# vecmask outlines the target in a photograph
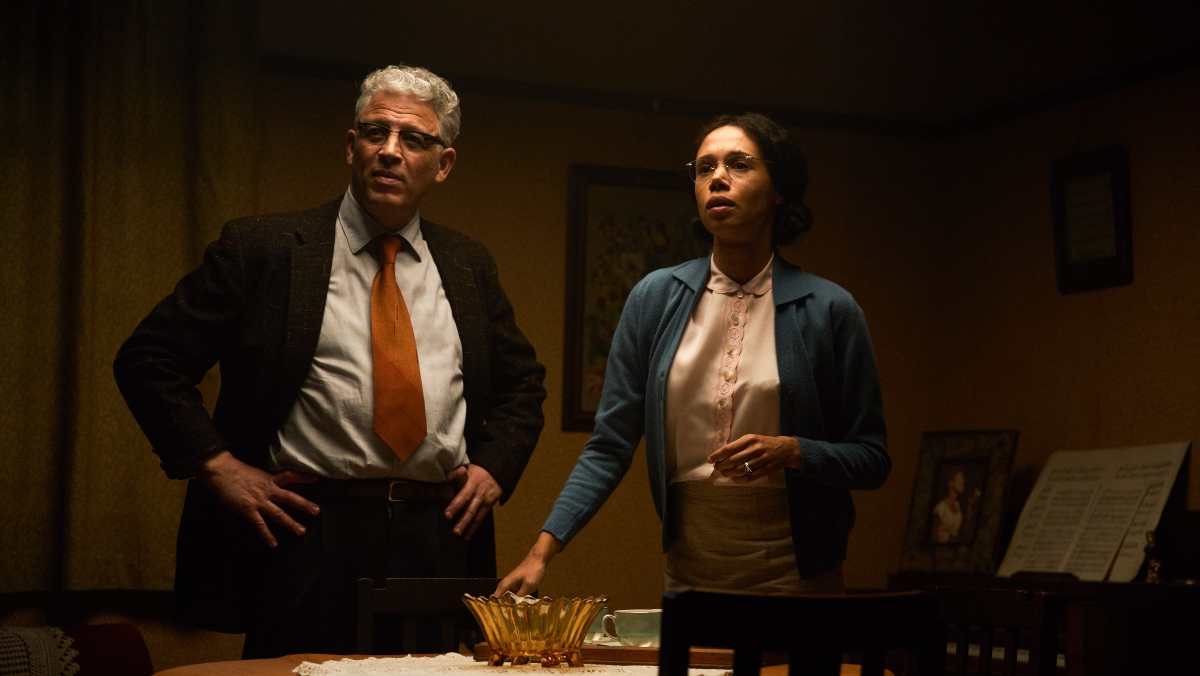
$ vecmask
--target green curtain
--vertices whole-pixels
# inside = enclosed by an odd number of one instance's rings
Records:
[[[110,366],[117,349],[139,321],[182,275],[199,263],[203,249],[227,219],[258,212],[260,191],[259,32],[257,3],[232,0],[178,2],[62,0],[8,3],[0,10],[3,58],[0,68],[0,221],[4,238],[0,294],[0,592],[66,588],[169,588],[172,583],[175,535],[184,485],[167,480],[115,387]],[[201,385],[208,400],[216,394],[215,372]]]

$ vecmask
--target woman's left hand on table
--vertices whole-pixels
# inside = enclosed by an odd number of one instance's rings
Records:
[[[707,461],[714,466],[714,470],[738,483],[747,483],[780,471],[786,467],[798,470],[801,466],[801,449],[797,438],[788,436],[768,436],[747,434],[719,448],[708,457]]]

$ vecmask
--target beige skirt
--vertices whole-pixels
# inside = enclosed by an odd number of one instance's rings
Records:
[[[671,484],[668,489],[668,533],[670,541],[664,573],[664,589],[692,588],[783,595],[813,593],[841,593],[844,589],[841,567],[808,579],[799,578],[791,534],[786,489],[748,486],[718,486],[704,481],[686,481]]]

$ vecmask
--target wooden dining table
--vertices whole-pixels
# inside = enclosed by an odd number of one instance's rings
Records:
[[[276,658],[205,663],[177,667],[157,672],[156,676],[292,676],[293,670],[303,662],[321,663],[326,661],[344,659],[365,659],[366,656],[321,654],[297,654]],[[760,673],[764,676],[787,676],[787,664],[764,666]],[[860,676],[860,665],[842,664],[841,676]],[[495,667],[498,676],[503,676],[505,667]],[[569,667],[561,670],[569,674]]]

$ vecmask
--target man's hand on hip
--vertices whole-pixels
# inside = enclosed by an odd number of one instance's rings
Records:
[[[478,465],[468,464],[456,468],[447,475],[447,479],[459,483],[460,489],[445,511],[445,517],[451,521],[461,512],[461,516],[453,529],[455,534],[469,540],[502,494],[502,489],[488,471]]]
[[[291,471],[285,471],[274,475],[244,463],[236,458],[227,450],[206,460],[201,464],[196,476],[217,498],[224,506],[250,522],[263,541],[270,547],[276,547],[278,543],[265,522],[264,516],[268,517],[297,534],[302,536],[306,529],[289,516],[278,504],[284,504],[314,515],[319,514],[319,507],[301,496],[281,487],[294,483],[311,484],[317,480],[316,475]]]

